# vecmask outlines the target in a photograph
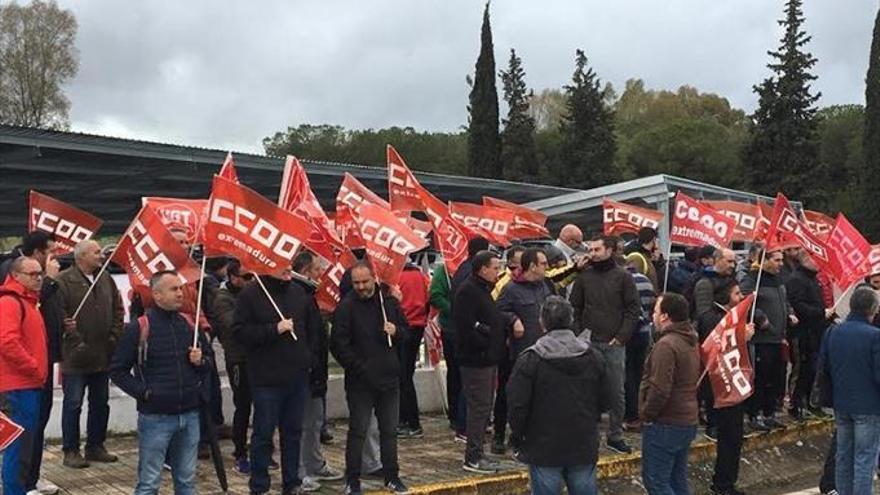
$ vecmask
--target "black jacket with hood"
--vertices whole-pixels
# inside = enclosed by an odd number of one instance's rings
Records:
[[[548,332],[519,356],[507,385],[508,419],[514,439],[520,445],[528,463],[541,466],[595,465],[598,457],[598,422],[607,400],[605,391],[606,363],[603,355],[588,342],[575,336],[571,330],[561,329]]]

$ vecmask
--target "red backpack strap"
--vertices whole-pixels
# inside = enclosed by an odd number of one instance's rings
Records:
[[[146,362],[148,347],[148,341],[150,330],[149,320],[146,314],[145,314],[138,317],[137,321],[139,330],[138,351],[138,364],[142,366]]]

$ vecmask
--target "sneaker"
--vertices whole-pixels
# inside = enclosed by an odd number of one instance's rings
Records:
[[[717,432],[717,428],[715,427],[707,427],[704,433],[705,438],[706,438],[712,442],[717,442],[718,438]]]
[[[822,492],[822,495],[839,495],[839,493],[836,489],[832,489],[832,490],[826,492]]]
[[[764,422],[767,427],[771,429],[781,429],[785,428],[785,425],[774,417],[764,418]]]
[[[249,475],[251,472],[251,467],[249,461],[247,457],[240,457],[235,460],[233,465],[233,469],[238,473],[242,475]]]
[[[493,474],[499,471],[499,467],[497,464],[486,459],[481,459],[475,462],[465,461],[462,467],[463,470],[481,474]]]
[[[83,458],[79,451],[68,451],[64,453],[63,465],[69,468],[78,469],[86,468],[90,466],[90,464],[87,460]]]
[[[90,462],[109,463],[113,463],[118,461],[118,456],[111,454],[102,446],[95,447],[85,447],[85,459]]]
[[[416,427],[418,428],[410,428],[409,431],[409,437],[412,438],[421,438],[424,436],[424,432],[422,428],[420,427]]]
[[[361,489],[360,480],[349,480],[346,484],[343,490],[343,495],[362,495],[363,493]]]
[[[390,491],[395,494],[401,495],[405,495],[409,493],[409,489],[402,481],[399,477],[395,477],[395,478],[385,483],[385,487]]]
[[[514,448],[512,453],[511,456],[513,460],[521,464],[528,464],[528,463],[523,452],[519,449]]]
[[[827,413],[821,408],[815,408],[811,407],[807,409],[811,415],[818,419],[826,419],[830,417],[831,416]]]
[[[321,484],[317,480],[312,477],[307,476],[302,479],[301,490],[303,492],[313,492],[317,491],[321,489]]]
[[[25,495],[42,495],[40,494],[42,493],[35,489],[34,489],[26,492]]]
[[[271,470],[276,471],[280,469],[280,465],[275,459],[270,457],[269,461],[268,462],[268,469]]]
[[[343,479],[343,473],[335,470],[325,463],[323,467],[318,471],[311,476],[310,477],[318,481],[337,481]]]
[[[456,442],[463,443],[467,444],[467,435],[464,433],[457,432],[455,435],[454,439]]]
[[[328,432],[326,431],[321,431],[320,438],[320,443],[324,445],[329,445],[333,443],[334,441],[334,436]]]
[[[45,495],[55,495],[60,489],[59,487],[50,481],[43,479],[39,479],[36,483],[36,489],[40,494]]]
[[[752,430],[758,432],[769,432],[771,429],[765,422],[763,418],[759,416],[749,419],[749,425]]]
[[[611,450],[617,453],[622,454],[632,454],[632,449],[622,438],[614,440],[609,439],[606,443],[606,446]]]
[[[172,469],[169,463],[163,463],[162,468],[162,469],[166,471],[171,472]]]
[[[504,455],[506,452],[506,447],[505,442],[503,438],[495,438],[492,443],[491,449],[491,453],[497,455]]]

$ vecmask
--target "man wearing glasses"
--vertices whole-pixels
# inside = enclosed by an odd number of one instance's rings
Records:
[[[21,256],[12,262],[6,283],[0,289],[0,409],[9,416],[12,421],[24,428],[23,434],[4,451],[2,469],[2,492],[8,495],[24,495],[27,491],[25,484],[31,470],[32,449],[36,448],[35,438],[39,424],[39,413],[42,390],[48,375],[47,339],[44,322],[38,308],[42,276],[42,268],[37,260]]]

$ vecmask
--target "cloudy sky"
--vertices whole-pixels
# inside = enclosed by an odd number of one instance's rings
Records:
[[[61,0],[60,5],[73,11],[79,23],[80,72],[69,87],[72,127],[76,131],[261,153],[261,138],[302,123],[331,123],[353,128],[411,125],[420,130],[452,131],[466,122],[466,75],[471,72],[478,53],[482,2],[474,0],[264,0],[258,1],[198,0]],[[496,59],[501,69],[512,47],[522,56],[529,86],[537,89],[562,86],[571,76],[575,48],[583,48],[600,77],[620,89],[628,78],[643,78],[650,89],[673,89],[685,83],[727,97],[735,107],[752,110],[757,102],[750,88],[768,74],[766,50],[776,48],[781,31],[775,21],[782,17],[783,0],[547,0],[543,1],[496,0],[491,7]],[[816,88],[824,94],[819,104],[864,103],[863,85],[877,0],[806,0],[806,28],[814,40],[807,46],[818,59]]]

